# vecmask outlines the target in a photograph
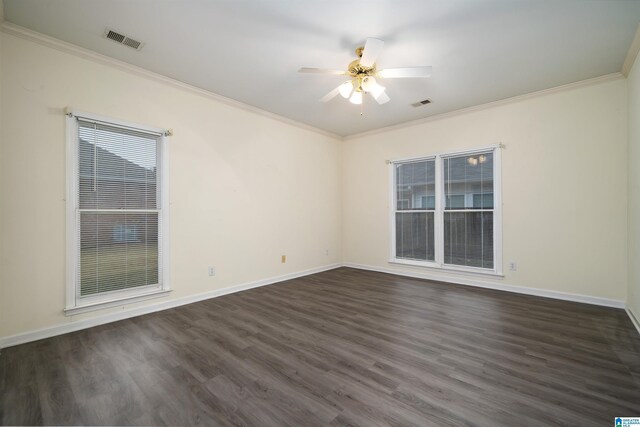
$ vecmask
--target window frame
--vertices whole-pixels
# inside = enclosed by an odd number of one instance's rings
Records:
[[[171,133],[166,130],[84,112],[66,110],[66,117],[66,283],[65,315],[72,315],[136,302],[168,295],[171,291],[170,282],[170,248],[169,197],[168,176],[169,166],[168,137]],[[101,294],[83,297],[78,296],[77,274],[79,253],[77,242],[80,234],[80,229],[77,214],[79,206],[78,181],[79,169],[78,118],[123,128],[133,129],[159,135],[160,163],[160,203],[158,207],[159,227],[159,262],[161,266],[161,279],[159,284],[106,292]]]
[[[422,267],[449,272],[455,272],[481,274],[495,276],[503,276],[502,244],[502,172],[501,145],[493,145],[488,147],[459,151],[440,153],[434,155],[413,157],[392,160],[388,162],[389,168],[390,197],[389,202],[390,246],[389,263]],[[493,253],[494,265],[493,269],[477,267],[461,266],[444,263],[444,207],[445,189],[443,171],[444,159],[453,157],[480,154],[493,153],[493,198],[494,203],[493,212]],[[396,257],[396,223],[395,218],[397,210],[397,179],[396,172],[398,164],[425,161],[435,159],[435,172],[436,180],[434,225],[435,247],[435,261],[410,260]],[[464,209],[465,212],[475,210]]]

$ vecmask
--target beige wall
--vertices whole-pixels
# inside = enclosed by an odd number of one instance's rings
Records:
[[[624,301],[626,297],[627,263],[626,235],[627,201],[627,113],[626,80],[621,79],[570,89],[372,135],[343,141],[343,250],[345,262],[409,272],[422,272],[441,279],[461,278],[495,284],[520,286]],[[503,151],[503,259],[506,270],[508,261],[518,262],[518,271],[506,271],[503,279],[481,276],[445,274],[433,269],[421,269],[389,264],[389,168],[384,161],[395,159],[490,146],[502,142],[507,146]]]
[[[171,234],[172,299],[341,262],[427,274],[446,280],[472,280],[620,300],[627,298],[627,201],[628,197],[631,232],[629,276],[636,287],[629,290],[629,302],[640,313],[638,234],[640,175],[631,167],[629,198],[627,194],[627,129],[631,129],[629,164],[638,163],[640,148],[637,114],[640,67],[636,65],[629,79],[630,95],[628,112],[626,79],[619,79],[561,91],[378,134],[342,141],[225,104],[183,89],[0,32],[0,338],[118,311],[122,307],[67,318],[62,314],[65,298],[65,200],[65,123],[62,109],[67,106],[93,113],[175,130],[170,142]],[[517,261],[518,272],[505,271],[504,279],[446,274],[436,271],[389,264],[389,185],[387,160],[491,145],[503,142],[504,262]],[[207,277],[207,266],[215,265],[217,276]],[[280,254],[288,254],[288,263],[280,264]],[[157,302],[153,301],[127,306],[136,307]]]
[[[629,283],[627,303],[629,308],[634,314],[636,318],[640,320],[640,169],[638,165],[640,165],[640,56],[638,56],[628,78],[629,124],[629,153],[628,157],[629,173],[628,215],[629,221]]]
[[[119,310],[110,309],[68,318],[62,312],[65,300],[65,127],[63,110],[66,106],[101,115],[174,130],[175,136],[170,139],[171,243],[172,299],[340,262],[341,257],[340,162],[340,143],[337,139],[224,104],[179,88],[2,33],[1,69],[2,113],[0,172],[0,235],[2,240],[0,278],[0,337],[16,334]],[[207,276],[208,265],[216,266],[217,276]],[[279,263],[281,254],[289,256],[286,264]],[[158,300],[139,304],[154,304]]]

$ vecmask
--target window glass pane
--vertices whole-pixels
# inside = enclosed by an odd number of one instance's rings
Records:
[[[109,213],[81,212],[80,217],[79,284],[79,296],[85,296],[159,283],[158,244],[158,213],[129,213],[123,212]]]
[[[78,228],[79,232],[76,297],[85,297],[151,285],[160,285],[161,275],[161,266],[159,262],[160,219],[159,180],[160,148],[161,138],[154,134],[107,124],[88,122],[78,119]]]
[[[444,159],[443,166],[445,197],[445,209],[493,209],[493,153],[487,153],[452,157]]]
[[[421,207],[430,210],[434,210],[435,208],[435,196],[422,196],[421,201]]]
[[[428,160],[418,162],[404,163],[396,165],[396,190],[397,210],[430,210],[435,209],[435,160]]]
[[[494,264],[493,255],[493,212],[444,212],[444,260],[445,264],[475,267],[492,269]]]
[[[423,212],[407,213],[397,212],[396,217],[396,257],[399,258],[419,260],[427,260],[431,261],[435,259],[434,242],[434,212]]]
[[[464,209],[465,205],[465,198],[464,194],[460,195],[447,195],[446,198],[446,206],[447,206],[451,209]]]
[[[79,209],[156,209],[157,203],[158,138],[152,135],[108,126],[79,122]]]
[[[481,194],[473,194],[473,209],[493,209],[493,193],[485,193]]]

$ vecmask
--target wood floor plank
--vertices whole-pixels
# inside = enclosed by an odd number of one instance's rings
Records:
[[[10,348],[0,351],[0,422],[4,425],[199,425],[227,426],[376,425],[407,426],[610,425],[615,416],[640,416],[640,336],[622,310],[344,268],[329,271]]]

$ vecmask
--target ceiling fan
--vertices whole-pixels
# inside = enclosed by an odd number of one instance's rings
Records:
[[[349,64],[346,71],[317,68],[301,67],[299,73],[307,73],[331,75],[349,76],[349,79],[331,91],[319,100],[323,102],[327,102],[339,94],[354,104],[363,104],[363,94],[370,94],[380,105],[390,101],[384,87],[377,82],[376,78],[420,78],[431,77],[432,66],[396,68],[377,70],[376,65],[376,60],[382,49],[384,41],[374,38],[368,38],[364,47],[358,47],[355,51],[359,58]]]

